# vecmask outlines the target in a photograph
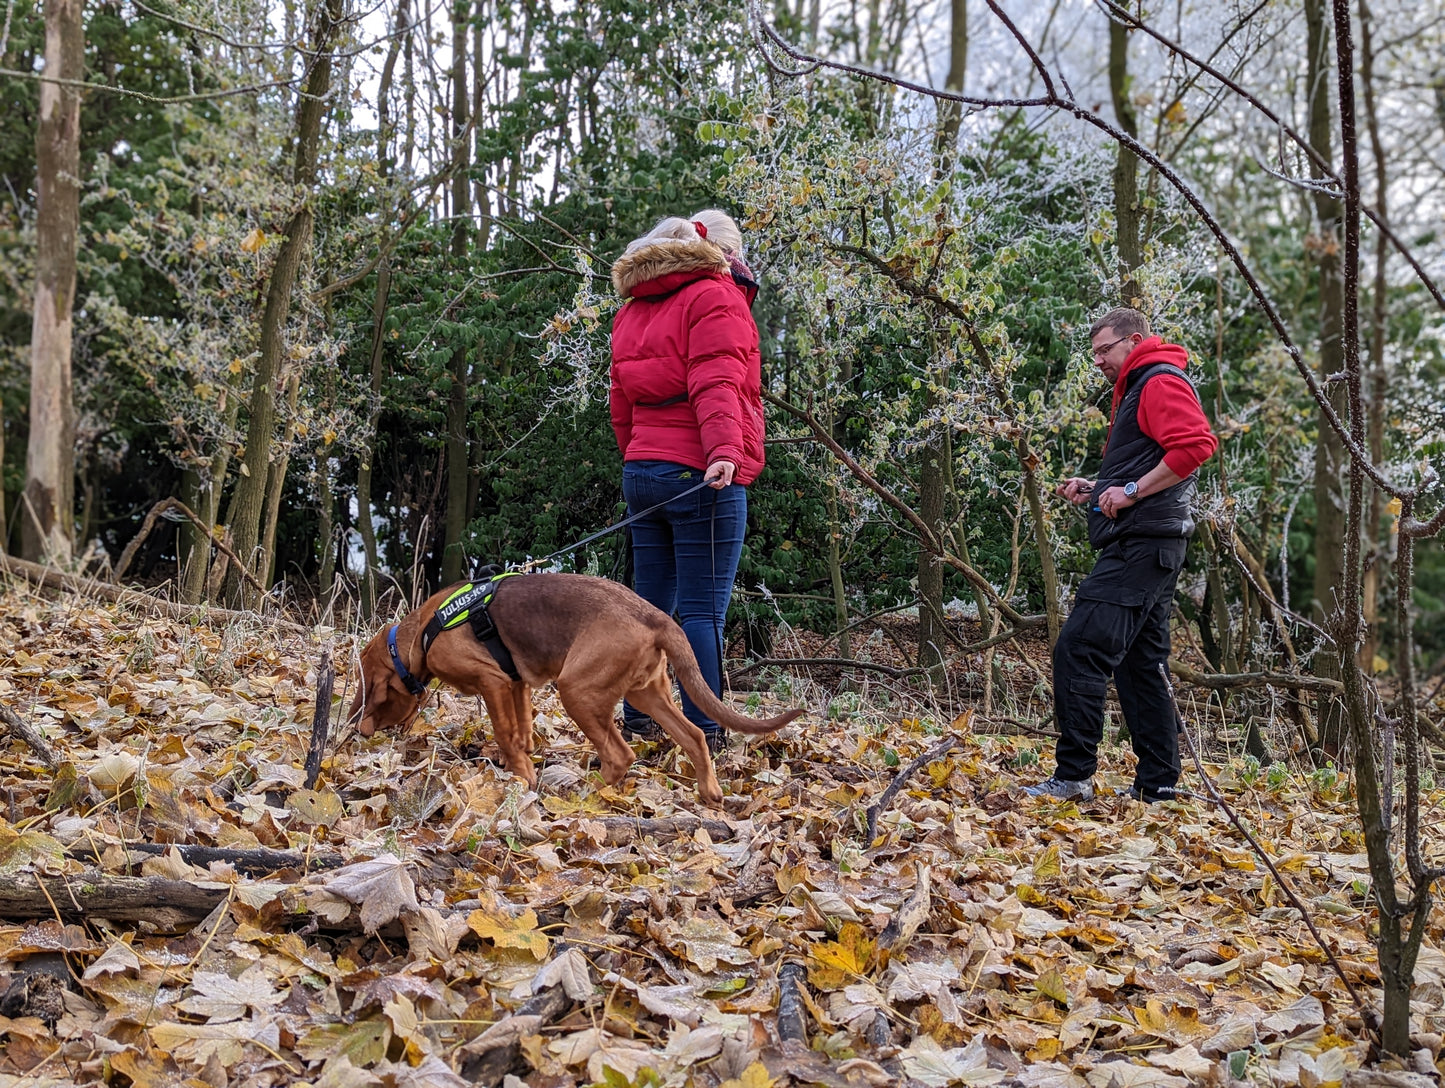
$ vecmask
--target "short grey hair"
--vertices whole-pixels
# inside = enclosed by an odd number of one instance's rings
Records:
[[[1106,329],[1112,329],[1117,336],[1123,338],[1137,333],[1147,338],[1153,334],[1148,318],[1140,311],[1131,307],[1119,307],[1109,311],[1093,323],[1089,331],[1089,337],[1091,341],[1101,332]]]

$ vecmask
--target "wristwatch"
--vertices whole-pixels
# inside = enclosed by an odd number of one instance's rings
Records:
[[[1133,499],[1137,497],[1138,487],[1137,482],[1132,481],[1127,483],[1123,487],[1124,495],[1128,498]]]

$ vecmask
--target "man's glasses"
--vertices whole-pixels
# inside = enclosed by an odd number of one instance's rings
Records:
[[[1100,347],[1096,347],[1092,349],[1092,353],[1093,357],[1098,358],[1108,353],[1114,347],[1128,339],[1130,335],[1127,335]]]

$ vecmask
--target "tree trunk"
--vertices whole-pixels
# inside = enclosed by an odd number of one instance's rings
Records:
[[[959,92],[963,90],[966,75],[968,40],[966,0],[950,0],[950,63],[944,86],[946,90]],[[952,173],[963,109],[961,102],[945,101],[940,104],[939,124],[935,154],[937,162],[937,177],[947,180]]]
[[[196,526],[192,546],[184,553],[181,576],[181,601],[190,604],[199,604],[205,588],[213,534],[220,507],[220,500],[229,466],[231,451],[229,436],[235,432],[241,399],[240,374],[236,374],[223,396],[223,402],[219,407],[225,421],[222,440],[211,459],[206,480],[196,476],[196,504],[187,503],[205,523],[209,531],[203,536]]]
[[[917,552],[917,579],[919,602],[918,667],[930,670],[930,681],[936,685],[942,680],[943,644],[946,638],[943,621],[943,600],[944,572],[941,557],[920,543]],[[942,440],[927,444],[922,451],[919,487],[919,515],[937,540],[942,540],[946,473]]]
[[[946,636],[943,612],[944,569],[941,558],[921,543],[917,551],[917,579],[919,602],[918,667],[929,670],[930,682],[936,687],[942,682],[943,646]],[[945,499],[949,489],[949,452],[945,424],[940,424],[940,437],[924,446],[920,468],[919,491],[919,514],[935,539],[941,543],[945,535],[944,518]],[[935,143],[935,183],[946,182],[952,174],[962,113],[961,103],[945,102],[941,104]],[[945,88],[961,91],[966,75],[968,41],[966,0],[950,0],[950,59]],[[948,372],[945,364],[933,378],[939,389],[945,386]],[[878,15],[875,8],[870,28],[876,38],[870,49],[877,50]],[[929,393],[926,413],[937,406],[936,395]]]
[[[36,133],[37,173],[36,271],[31,348],[31,374],[26,481],[20,506],[22,555],[37,561],[68,565],[72,555],[74,525],[74,414],[71,382],[72,332],[79,208],[79,154],[81,93],[78,87],[42,81],[39,92],[39,122]],[[83,6],[81,0],[45,0],[45,73],[58,79],[81,80],[84,62]]]
[[[377,571],[379,558],[373,512],[372,484],[382,387],[385,374],[383,340],[390,281],[390,264],[384,260],[378,270],[377,285],[373,303],[373,321],[370,362],[371,407],[368,414],[366,443],[362,451],[357,472],[357,526],[362,540],[365,558],[365,568],[361,581],[361,614],[368,622],[373,616],[377,594]]]
[[[3,403],[0,403],[0,554],[5,554],[9,548],[9,538],[8,523],[6,515],[4,480],[4,422]]]
[[[1385,411],[1388,381],[1386,358],[1388,240],[1383,231],[1377,231],[1373,282],[1369,368],[1368,435],[1371,460],[1378,465],[1384,462]],[[1364,566],[1363,605],[1367,631],[1360,657],[1360,666],[1373,675],[1379,650],[1379,608],[1382,583],[1388,571],[1389,545],[1380,538],[1385,502],[1380,488],[1370,485],[1365,531],[1366,551]],[[1360,77],[1375,174],[1376,212],[1381,222],[1388,222],[1386,153],[1379,129],[1374,80],[1374,50],[1371,13],[1365,0],[1360,0],[1361,54]]]
[[[286,384],[287,394],[288,423],[278,450],[268,466],[262,527],[261,554],[265,561],[264,574],[260,579],[263,585],[271,586],[275,575],[275,544],[279,514],[289,463],[290,448],[295,436],[294,418],[299,397],[299,375],[293,371]]]
[[[840,541],[841,529],[838,517],[836,496],[830,488],[827,501],[829,534],[828,562],[831,588],[838,634],[838,655],[842,658],[852,658],[848,627],[848,611],[845,584],[842,571]]]
[[[369,359],[370,401],[363,445],[358,462],[356,491],[357,527],[362,540],[365,566],[360,582],[360,617],[369,623],[374,613],[377,593],[376,582],[379,558],[374,521],[372,486],[382,388],[385,376],[384,355],[385,320],[391,277],[389,261],[383,257],[377,271],[377,280],[372,309],[372,331]],[[395,124],[390,115],[390,97],[397,57],[405,40],[410,58],[410,34],[401,32],[407,24],[408,0],[398,0],[393,38],[382,70],[378,93],[378,172],[384,178],[389,177]]]
[[[1124,305],[1142,307],[1142,292],[1132,274],[1142,262],[1141,221],[1138,193],[1138,156],[1122,143],[1117,143],[1113,182],[1120,299]],[[1132,138],[1138,139],[1137,119],[1130,95],[1131,83],[1128,73],[1128,31],[1123,23],[1111,20],[1109,39],[1109,81],[1113,107],[1119,127]]]
[[[322,121],[329,101],[333,58],[330,52],[343,17],[345,0],[317,0],[313,16],[315,30],[308,37],[318,51],[297,110],[294,182],[303,192],[300,205],[291,216],[272,268],[260,333],[260,355],[253,381],[244,457],[228,520],[237,552],[253,571],[266,571],[270,557],[257,554],[276,425],[276,385],[286,351],[285,334],[290,314],[292,291],[311,244],[315,216],[311,193],[316,183]],[[223,594],[230,602],[249,602],[252,595],[237,571],[227,574]]]
[[[1314,462],[1315,537],[1314,618],[1327,630],[1334,629],[1329,619],[1341,603],[1335,599],[1342,583],[1345,542],[1344,448],[1340,440],[1321,413]],[[1328,192],[1316,189],[1313,196],[1318,230],[1310,245],[1316,256],[1320,313],[1319,378],[1323,382],[1342,371],[1344,357],[1341,331],[1342,291],[1339,249],[1339,230],[1342,211],[1340,199]],[[1332,161],[1332,128],[1326,0],[1305,0],[1308,60],[1307,81],[1310,144],[1325,162]],[[1348,728],[1339,699],[1323,697],[1319,713],[1321,746],[1328,756],[1338,757]],[[1333,652],[1323,651],[1313,656],[1315,675],[1324,679],[1341,680],[1340,665]],[[1346,415],[1345,390],[1341,381],[1327,385],[1333,405],[1342,418]],[[1312,166],[1312,175],[1319,178],[1319,170]]]
[[[1062,624],[1057,572],[1054,562],[1052,541],[1049,536],[1037,471],[1040,460],[1032,451],[1025,439],[1020,439],[1016,445],[1025,476],[1024,483],[1025,496],[1029,507],[1040,564],[1045,597],[1044,601],[1050,648],[1056,643]]]
[[[446,471],[447,477],[441,580],[444,585],[459,581],[465,565],[462,538],[466,528],[467,485],[469,473],[468,426],[469,353],[465,345],[457,343],[451,361],[452,381],[447,413]],[[469,238],[470,188],[468,175],[467,120],[468,99],[467,58],[469,5],[467,0],[457,0],[453,13],[452,128],[456,160],[452,184],[452,252],[459,270],[464,270]]]

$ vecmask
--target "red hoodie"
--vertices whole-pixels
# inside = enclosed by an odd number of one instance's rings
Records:
[[[1218,444],[1193,388],[1182,374],[1177,378],[1165,375],[1149,381],[1141,396],[1138,419],[1141,431],[1165,448],[1164,463],[1180,478],[1188,477],[1214,453]],[[1187,350],[1178,345],[1164,343],[1159,336],[1144,339],[1126,358],[1115,384],[1110,413],[1111,423],[1126,391],[1129,375],[1132,371],[1160,363],[1170,363],[1183,371],[1187,365]]]
[[[706,241],[655,243],[625,255],[612,266],[613,284],[626,301],[613,322],[610,409],[615,435],[625,461],[660,460],[703,469],[722,459],[736,464],[735,483],[750,485],[764,468],[759,332],[722,249]]]

